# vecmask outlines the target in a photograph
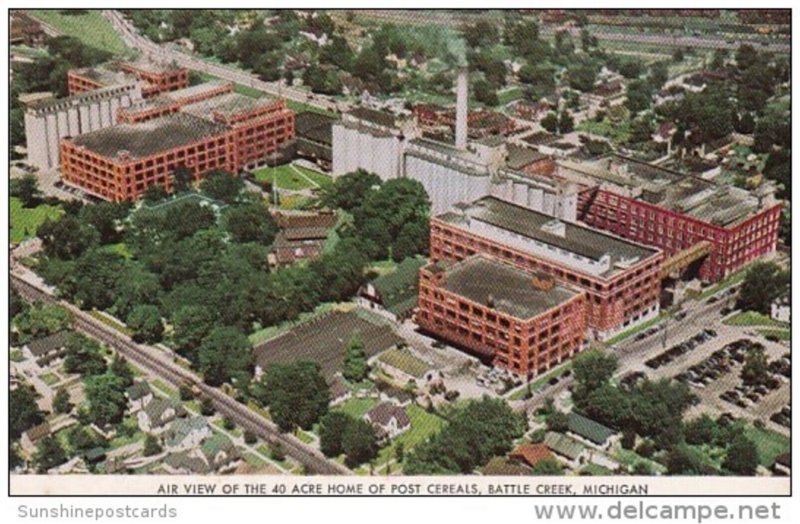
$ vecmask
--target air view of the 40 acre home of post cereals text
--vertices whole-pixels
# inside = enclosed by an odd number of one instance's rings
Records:
[[[789,495],[791,417],[791,9],[32,9],[8,9],[9,97],[8,261],[9,489],[11,495],[699,495]]]

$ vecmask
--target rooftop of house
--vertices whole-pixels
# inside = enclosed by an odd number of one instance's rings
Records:
[[[523,462],[532,467],[544,460],[553,459],[553,455],[546,445],[539,443],[526,443],[519,446],[509,453],[509,458]]]
[[[148,382],[143,380],[138,380],[134,384],[127,388],[126,392],[129,400],[133,401],[138,400],[145,397],[150,394],[152,394],[152,390]]]
[[[404,427],[410,425],[411,421],[404,408],[390,402],[382,402],[377,405],[368,411],[365,416],[372,423],[384,427],[390,424],[392,419],[395,419],[398,427]]]
[[[458,204],[454,210],[441,214],[435,218],[451,224],[469,226],[470,220],[477,220],[511,232],[593,260],[599,260],[606,255],[611,256],[612,270],[616,261],[629,260],[643,260],[657,253],[656,249],[634,243],[576,223],[562,222],[558,226],[563,225],[563,234],[554,232],[550,225],[554,224],[554,217],[494,197],[488,196],[467,204]]]
[[[227,462],[229,462],[238,458],[238,451],[232,441],[225,435],[221,433],[216,433],[203,441],[200,447],[202,453],[210,465],[215,468]],[[225,453],[225,458],[221,459],[219,453]]]
[[[482,475],[487,476],[523,476],[532,475],[533,473],[532,469],[528,467],[503,457],[493,457],[481,470]]]
[[[411,297],[416,297],[418,280],[419,269],[426,263],[425,259],[420,257],[408,257],[399,263],[394,271],[382,274],[371,281],[371,284],[380,295],[384,307],[390,308],[394,305]]]
[[[433,264],[433,270],[442,269],[446,274],[443,288],[467,299],[519,319],[531,319],[571,299],[580,293],[558,284],[547,290],[534,287],[534,275],[510,265],[480,255],[476,255],[455,263],[442,261]]]
[[[596,444],[603,445],[612,436],[617,432],[593,420],[572,411],[568,416],[568,430],[573,433],[586,439]]]
[[[687,215],[712,224],[724,227],[743,220],[759,210],[759,199],[746,190],[726,185],[720,185],[691,174],[683,173],[618,155],[610,155],[591,162],[579,162],[563,161],[561,165],[571,171],[590,178],[631,190],[641,189],[640,199],[667,209]]]
[[[60,331],[52,334],[33,340],[27,344],[28,349],[34,357],[39,357],[47,354],[53,351],[59,350],[65,346],[67,341],[68,335],[68,331]]]
[[[187,436],[196,431],[201,431],[209,427],[206,418],[198,415],[184,418],[180,418],[174,421],[166,431],[163,438],[167,446],[174,447],[181,444]]]
[[[571,460],[577,459],[584,452],[584,447],[577,441],[565,435],[551,431],[550,431],[545,434],[544,444],[555,453],[563,456]]]
[[[117,157],[122,153],[127,153],[131,159],[143,158],[195,143],[224,133],[227,129],[224,125],[186,113],[177,113],[134,124],[121,124],[83,134],[73,138],[73,143],[101,155],[108,157]]]
[[[185,415],[186,411],[180,404],[170,399],[159,398],[155,398],[145,406],[144,411],[150,420],[152,425],[156,427],[162,426],[177,417]],[[175,411],[174,416],[164,417],[165,413],[171,409]]]

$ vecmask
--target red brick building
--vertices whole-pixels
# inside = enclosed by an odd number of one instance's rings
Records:
[[[64,181],[102,199],[118,202],[139,199],[149,185],[160,184],[167,192],[172,191],[172,173],[181,166],[190,169],[195,180],[216,169],[235,173],[238,167],[236,145],[233,132],[221,124],[188,114],[178,113],[135,124],[121,124],[62,140],[60,155],[61,175]]]
[[[68,91],[70,95],[138,80],[142,83],[142,96],[146,98],[178,89],[184,88],[189,85],[189,73],[188,69],[171,65],[166,65],[147,60],[139,60],[134,62],[113,62],[99,66],[70,70],[67,75]]]
[[[421,269],[419,288],[419,308],[415,320],[425,330],[468,349],[497,367],[506,369],[518,376],[528,379],[541,374],[576,354],[583,344],[586,328],[586,294],[578,290],[557,284],[552,276],[526,272],[511,265],[483,255],[474,255],[459,262],[437,261]]]
[[[266,162],[269,156],[294,139],[294,113],[287,108],[283,100],[249,97],[232,92],[232,85],[215,83],[205,87],[195,86],[145,101],[117,112],[118,126],[64,140],[61,149],[62,178],[68,183],[78,186],[99,197],[115,201],[138,199],[149,184],[160,184],[168,191],[172,190],[171,174],[177,167],[184,166],[193,170],[195,179],[210,171],[220,169],[236,173],[242,169]],[[192,129],[192,122],[197,124],[196,130]],[[128,179],[129,169],[134,178]]]
[[[471,203],[460,205],[453,211],[436,216],[431,221],[430,257],[433,261],[462,260],[475,254],[486,254],[524,270],[552,275],[557,282],[584,290],[587,294],[587,324],[593,338],[606,339],[623,330],[658,314],[663,253],[657,249],[648,247],[577,224],[564,222],[542,213],[491,197],[485,197]]]
[[[735,187],[719,185],[695,176],[680,173],[630,159],[614,156],[592,165],[562,163],[558,174],[585,186],[579,200],[579,219],[587,224],[631,240],[663,249],[670,257],[706,241],[710,246],[710,253],[699,261],[698,276],[707,281],[718,281],[747,264],[776,250],[782,205],[774,200],[771,193],[752,193]]]

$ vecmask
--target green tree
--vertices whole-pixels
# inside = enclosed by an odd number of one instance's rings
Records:
[[[575,387],[573,393],[573,397],[577,405],[581,406],[581,401],[586,398],[592,392],[604,385],[608,384],[610,380],[617,368],[618,364],[617,358],[613,355],[608,355],[596,349],[592,349],[581,353],[574,358],[573,363],[573,372],[575,380]]]
[[[365,379],[369,369],[367,363],[367,356],[365,350],[363,341],[359,335],[355,334],[351,338],[345,353],[343,375],[346,379],[352,382],[359,382]]]
[[[117,353],[116,352],[109,367],[110,372],[121,380],[122,385],[126,388],[134,384],[134,373],[126,358]]]
[[[730,444],[727,449],[725,459],[721,467],[738,475],[746,476],[750,476],[754,475],[758,466],[759,462],[758,450],[754,442],[743,435],[738,435]]]
[[[224,221],[224,226],[234,242],[257,242],[269,246],[273,241],[278,230],[278,226],[266,206],[258,203],[250,203],[235,206],[227,210]]]
[[[561,112],[559,119],[558,124],[559,134],[566,134],[572,132],[574,129],[574,119],[570,113],[566,109]]]
[[[212,330],[215,326],[215,317],[209,308],[199,305],[187,305],[181,307],[173,314],[171,323],[173,327],[172,337],[173,345],[177,351],[194,362],[197,357],[197,351],[203,340]]]
[[[382,181],[378,175],[361,170],[343,175],[335,179],[333,183],[322,188],[320,198],[322,204],[331,209],[341,208],[347,211],[351,211],[362,204],[366,198],[368,194],[381,185]]]
[[[207,174],[200,184],[201,191],[210,198],[230,204],[237,200],[244,188],[244,182],[242,178],[222,171],[218,171]]]
[[[488,106],[493,107],[499,105],[499,97],[498,99],[496,88],[491,85],[486,79],[478,79],[473,86],[474,95],[476,100]]]
[[[754,385],[763,384],[769,377],[768,359],[763,347],[759,345],[748,350],[740,375],[741,378],[746,385]]]
[[[88,377],[84,379],[86,396],[88,403],[85,413],[86,418],[91,422],[101,426],[118,423],[122,420],[127,403],[127,399],[124,393],[124,381],[110,372],[105,374]]]
[[[149,184],[143,194],[143,199],[145,203],[152,205],[159,203],[168,197],[168,194],[166,190],[162,185],[158,184]]]
[[[86,205],[81,208],[79,212],[79,218],[85,224],[93,228],[97,231],[100,243],[105,244],[111,243],[117,241],[119,237],[119,222],[127,216],[128,210],[128,206],[111,202],[100,202],[90,205]]]
[[[532,469],[534,475],[549,476],[557,476],[563,474],[563,469],[560,463],[555,458],[547,458],[536,463]]]
[[[212,416],[216,410],[213,401],[210,397],[204,396],[201,401],[200,410],[202,415],[207,416]]]
[[[297,427],[308,429],[327,412],[330,395],[327,384],[321,373],[319,363],[301,360],[288,364],[274,364],[267,368],[260,382],[256,395],[269,409],[273,419],[284,432]]]
[[[36,175],[28,174],[20,178],[10,180],[10,195],[19,198],[22,203],[23,207],[30,208],[35,207],[41,198],[41,194]]]
[[[568,418],[566,414],[560,411],[556,410],[547,415],[545,422],[547,427],[550,431],[563,432],[567,431],[568,427]]]
[[[626,90],[626,106],[633,115],[647,109],[651,106],[652,85],[646,81],[642,80],[634,80],[629,83]]]
[[[61,259],[75,259],[100,240],[96,230],[84,224],[73,215],[66,214],[55,220],[48,218],[37,228],[37,236],[42,239],[44,253],[49,257],[55,257]]]
[[[190,188],[194,178],[192,170],[184,166],[179,166],[172,172],[173,186],[176,192],[182,192],[186,191]]]
[[[157,455],[162,452],[162,447],[158,440],[155,436],[151,434],[147,434],[144,441],[143,455],[147,457]]]
[[[245,443],[249,445],[255,445],[258,439],[257,436],[252,430],[246,429],[243,433],[243,438]]]
[[[160,341],[164,332],[164,328],[158,308],[152,305],[145,304],[135,306],[127,317],[126,322],[128,326],[133,332],[133,339],[138,342],[153,343]]]
[[[21,385],[9,392],[9,431],[12,440],[18,439],[24,431],[43,422],[44,420],[44,414],[39,408],[36,402],[37,395],[33,387],[26,385]]]
[[[226,382],[236,383],[241,381],[245,382],[249,381],[251,370],[251,346],[246,336],[239,330],[233,327],[227,326],[214,328],[202,341],[198,351],[198,369],[203,375],[205,381],[212,386],[218,386]]]
[[[321,450],[327,457],[334,457],[343,453],[342,440],[347,427],[351,424],[354,419],[349,415],[340,411],[331,411],[321,417],[319,429],[320,445]]]
[[[70,400],[70,396],[67,390],[62,387],[57,390],[56,394],[53,399],[53,403],[52,404],[54,412],[61,414],[65,414],[71,412],[73,406]]]
[[[64,370],[68,373],[77,373],[83,376],[98,375],[105,373],[106,369],[106,363],[100,343],[81,334],[75,333],[70,333],[67,337],[65,345],[65,351]]]
[[[684,431],[685,439],[688,444],[697,445],[709,444],[714,442],[718,439],[719,430],[716,421],[706,414],[704,414],[685,424]]]
[[[378,446],[375,431],[371,424],[361,419],[353,419],[346,427],[342,436],[342,449],[345,454],[345,463],[351,468],[372,460],[377,456]]]
[[[541,119],[540,124],[545,130],[551,133],[557,133],[559,121],[558,117],[554,112],[550,112]]]
[[[789,274],[776,263],[759,261],[753,264],[747,272],[741,287],[737,304],[740,309],[755,311],[765,314],[769,314],[772,302],[786,291],[789,281]]]
[[[67,440],[71,449],[76,452],[81,453],[85,452],[99,445],[97,436],[90,429],[83,426],[75,426],[70,429],[67,435]]]
[[[579,63],[569,67],[566,74],[567,76],[568,85],[573,89],[586,93],[593,90],[597,72],[596,68],[593,64],[585,63]]]
[[[116,283],[113,308],[116,315],[120,318],[127,318],[137,305],[158,303],[162,291],[157,275],[149,270],[140,262],[126,262]]]
[[[35,465],[37,473],[44,474],[49,470],[66,462],[68,458],[64,449],[56,438],[51,435],[47,435],[38,442],[37,449],[33,457],[33,462]]]

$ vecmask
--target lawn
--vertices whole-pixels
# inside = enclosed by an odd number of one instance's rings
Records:
[[[775,320],[768,316],[754,311],[744,311],[736,314],[724,320],[723,323],[727,325],[738,326],[760,326],[778,328],[786,328],[790,327],[787,323]]]
[[[75,37],[87,45],[97,49],[107,51],[116,55],[125,55],[131,52],[114,30],[111,24],[101,14],[100,10],[85,10],[78,14],[64,14],[68,10],[33,10],[31,14],[43,22],[52,26],[57,30],[68,36]]]
[[[118,331],[128,336],[132,336],[133,331],[125,325],[119,321],[97,310],[92,310],[88,313],[101,322]]]
[[[444,419],[434,414],[429,413],[419,406],[415,405],[411,405],[405,408],[411,421],[411,428],[397,437],[388,445],[380,451],[376,464],[384,463],[393,455],[395,447],[398,443],[402,443],[406,452],[425,441],[439,431],[446,423]]]
[[[787,341],[791,340],[791,332],[787,329],[758,329],[757,331],[761,334],[766,337],[771,337],[776,339],[780,341]]]
[[[179,400],[180,396],[178,391],[164,382],[160,379],[154,379],[151,383],[155,388],[159,390],[170,398],[175,400]]]
[[[24,208],[21,201],[16,197],[10,197],[10,221],[11,225],[10,240],[12,244],[17,244],[36,235],[37,228],[48,218],[55,219],[59,217],[63,214],[63,210],[59,207],[46,204],[41,204],[34,208]]]
[[[9,357],[12,362],[21,362],[25,360],[25,356],[21,350],[14,350],[10,352],[10,356]]]
[[[378,403],[377,399],[369,398],[352,398],[335,407],[334,410],[343,412],[355,418],[360,419],[372,408]]]
[[[53,373],[47,372],[40,375],[39,374],[39,378],[49,386],[52,386],[56,384],[60,381],[59,377]]]
[[[296,194],[292,195],[280,195],[279,208],[289,210],[298,209],[307,209],[309,204],[314,200],[301,194]]]
[[[774,431],[767,429],[760,429],[753,426],[748,426],[745,430],[745,435],[755,443],[757,448],[761,465],[768,468],[774,463],[776,457],[781,454],[789,452],[790,446],[790,441],[788,437]]]
[[[274,179],[278,188],[293,191],[297,191],[314,188],[330,184],[332,181],[331,177],[292,164],[286,164],[276,167],[264,167],[253,172],[253,174],[258,181],[262,181],[272,182]]]
[[[520,99],[523,95],[522,88],[515,86],[510,88],[497,92],[498,101],[500,105],[504,105],[516,100]]]
[[[630,135],[630,121],[625,121],[615,124],[605,121],[598,122],[593,120],[585,120],[577,125],[576,130],[581,131],[608,138],[613,142],[618,144],[627,142]]]

